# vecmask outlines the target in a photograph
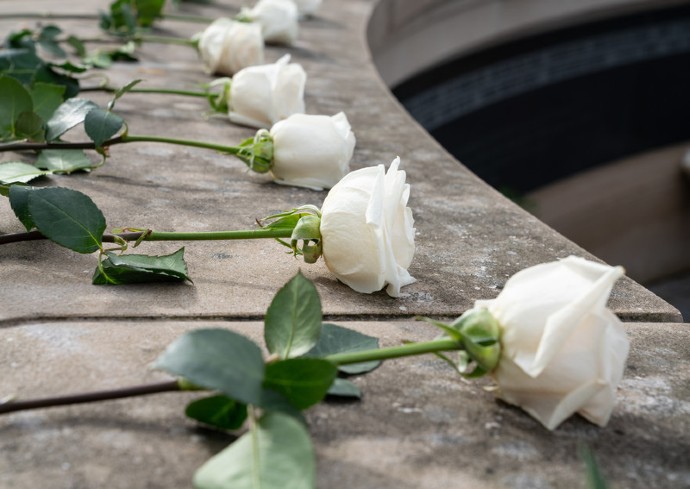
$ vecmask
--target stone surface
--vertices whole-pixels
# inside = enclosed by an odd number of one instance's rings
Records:
[[[591,447],[613,488],[686,488],[690,482],[687,454],[690,449],[690,328],[673,324],[628,323],[632,349],[612,419],[606,428],[598,428],[575,416],[550,433],[521,410],[495,400],[492,394],[482,388],[491,382],[464,382],[441,361],[429,355],[389,362],[370,374],[353,378],[364,393],[362,402],[321,404],[308,412],[309,427],[318,453],[318,486],[324,488],[535,488],[584,487],[584,469],[577,449],[582,442]],[[183,417],[184,404],[199,395],[171,393],[133,399],[17,413],[0,417],[0,488],[43,487],[48,480],[52,489],[188,487],[193,471],[232,440],[232,436],[203,429]],[[131,385],[163,379],[164,374],[146,368],[181,332],[203,327],[226,327],[260,341],[263,325],[258,322],[168,321],[125,321],[79,322],[46,322],[0,329],[0,369],[7,374],[0,377],[0,392],[26,397]],[[339,323],[380,338],[383,346],[399,344],[401,340],[431,340],[438,332],[423,323],[382,321]]]
[[[477,300],[495,297],[509,276],[522,268],[572,254],[589,255],[487,186],[439,147],[400,107],[378,76],[369,56],[364,33],[374,1],[352,0],[326,3],[316,18],[302,24],[298,45],[292,48],[268,47],[266,57],[272,62],[288,51],[308,72],[306,112],[326,114],[346,111],[358,140],[352,168],[388,163],[399,154],[413,189],[410,203],[416,220],[418,250],[409,272],[419,281],[403,289],[403,297],[395,301],[382,292],[365,297],[336,282],[322,262],[312,267],[291,258],[274,241],[188,243],[185,250],[194,285],[95,287],[89,283],[97,258],[75,254],[47,242],[7,245],[0,248],[0,321],[11,323],[39,318],[107,317],[260,318],[274,292],[300,268],[317,283],[328,316],[407,317],[417,314],[458,316]],[[150,143],[114,146],[106,166],[89,174],[49,177],[36,184],[66,186],[86,193],[102,208],[110,228],[129,226],[163,231],[243,229],[253,227],[255,219],[303,204],[320,205],[326,193],[275,186],[266,176],[248,174],[241,161],[206,150]],[[223,119],[202,117],[206,109],[201,101],[178,97],[131,94],[119,100],[116,111],[128,121],[130,134],[152,134],[235,144],[255,131],[231,125]],[[185,46],[143,45],[140,63],[119,63],[105,73],[116,86],[143,77],[148,85],[186,88],[209,81],[194,50]],[[679,311],[627,278],[616,286],[609,306],[624,320],[681,321]],[[53,2],[34,0],[20,3],[3,2],[0,12],[51,10]],[[192,36],[201,26],[164,20],[160,29],[162,35]],[[66,33],[78,32],[82,38],[99,34],[94,21],[59,21]],[[5,201],[0,208],[0,233],[20,232],[22,228]],[[60,11],[91,12],[108,2],[71,1],[61,2]],[[140,249],[149,255],[170,252],[182,245],[146,243]],[[34,21],[0,20],[0,32],[33,25]],[[215,7],[187,6],[207,16],[229,11]],[[103,104],[110,98],[104,94],[86,94]],[[17,158],[17,154],[0,154],[0,162]]]
[[[393,300],[381,292],[365,297],[338,283],[322,263],[308,267],[286,255],[275,242],[191,243],[185,247],[194,284],[114,287],[90,286],[96,256],[78,255],[46,242],[22,243],[0,247],[0,395],[28,397],[136,384],[163,378],[163,374],[145,369],[173,338],[190,329],[209,326],[228,327],[260,339],[261,318],[273,295],[299,268],[318,285],[326,316],[379,338],[384,345],[431,338],[437,331],[408,319],[417,313],[452,318],[471,306],[476,299],[495,297],[509,276],[527,266],[572,254],[590,256],[485,185],[429,138],[390,95],[373,66],[364,33],[374,0],[327,0],[316,18],[303,23],[297,47],[267,49],[268,61],[288,51],[308,72],[307,109],[309,113],[347,112],[358,139],[352,168],[388,162],[400,154],[412,188],[411,204],[416,218],[418,251],[410,271],[419,281],[403,289],[404,296]],[[354,381],[366,392],[363,402],[324,404],[307,415],[318,455],[318,486],[324,488],[529,488],[583,487],[584,471],[576,449],[582,441],[593,448],[605,473],[617,488],[672,488],[689,486],[688,449],[690,331],[674,308],[629,279],[617,284],[609,305],[622,318],[643,322],[628,325],[633,349],[610,427],[601,430],[576,417],[551,434],[520,410],[496,401],[480,384],[466,384],[433,357],[400,360]],[[164,394],[150,397],[0,416],[0,488],[49,487],[57,489],[189,487],[194,469],[233,440],[231,435],[207,431],[184,419],[183,405],[193,394]],[[110,227],[152,227],[158,230],[214,230],[252,227],[255,218],[306,203],[320,205],[325,194],[276,186],[267,177],[248,174],[239,161],[203,150],[150,144],[113,147],[108,164],[89,175],[53,176],[38,183],[71,187],[89,194],[105,212]],[[149,133],[232,144],[252,135],[254,131],[202,116],[205,106],[197,100],[131,95],[118,102],[117,110],[128,120],[131,134]],[[208,80],[193,49],[147,45],[142,48],[140,64],[118,64],[106,73],[115,85],[144,77],[149,85],[186,88]],[[19,10],[39,12],[57,8],[55,1],[0,2],[0,33],[34,24],[3,18],[2,14]],[[60,13],[93,11],[107,1],[64,0],[59,3]],[[99,35],[93,21],[60,21],[65,30],[84,36]],[[0,233],[22,230],[5,201],[0,207]],[[159,34],[192,35],[199,27],[165,20]],[[176,250],[176,244],[144,243],[144,253],[162,253]],[[216,6],[184,5],[184,9],[209,16],[224,11]],[[93,93],[88,96],[105,103],[109,97]],[[227,1],[230,15],[241,2]],[[2,154],[1,162],[18,156]]]

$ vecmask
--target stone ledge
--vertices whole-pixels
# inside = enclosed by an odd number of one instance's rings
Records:
[[[272,61],[289,51],[308,73],[307,112],[329,114],[346,110],[358,139],[352,169],[388,162],[400,154],[412,188],[411,206],[416,218],[418,250],[410,270],[419,282],[405,288],[403,297],[395,301],[382,292],[365,297],[336,282],[322,264],[307,266],[285,256],[281,247],[270,243],[189,243],[186,254],[195,285],[165,286],[93,287],[89,279],[95,265],[95,257],[78,255],[45,243],[7,245],[0,248],[0,323],[11,324],[43,318],[173,317],[260,318],[275,291],[300,268],[317,283],[326,314],[356,318],[430,315],[456,317],[478,300],[496,296],[508,277],[522,268],[569,255],[591,256],[495,192],[445,152],[404,111],[383,84],[371,60],[364,33],[375,2],[371,0],[326,1],[317,18],[303,24],[296,48],[267,48],[267,60]],[[110,227],[131,226],[171,230],[213,230],[252,227],[255,218],[306,203],[320,205],[325,194],[273,185],[265,177],[247,174],[241,163],[207,151],[150,144],[114,146],[109,162],[91,175],[51,176],[42,184],[67,186],[88,193],[104,211]],[[161,96],[130,97],[119,101],[117,110],[128,120],[131,133],[150,133],[233,143],[252,135],[254,131],[230,125],[221,119],[203,120],[203,104]],[[193,49],[151,45],[143,47],[140,64],[116,64],[108,73],[114,84],[123,84],[135,78],[144,78],[153,86],[189,87],[208,80]],[[638,321],[682,321],[679,311],[627,278],[615,287],[609,306],[623,319]],[[91,11],[108,3],[71,0],[60,3],[62,13]],[[86,36],[98,33],[93,21],[59,21],[65,30]],[[164,20],[160,28],[166,34],[192,35],[200,26]],[[0,209],[1,232],[18,232],[22,229],[6,203]],[[23,10],[40,12],[52,9],[55,2],[32,0],[20,3]],[[172,252],[173,244],[146,244],[145,253]],[[0,30],[6,32],[30,24],[0,19]],[[194,10],[207,15],[220,12],[216,7],[193,6]],[[15,2],[0,4],[0,13],[17,10]],[[102,103],[109,98],[90,94]],[[2,161],[17,157],[3,153]]]
[[[612,418],[607,428],[598,428],[575,416],[550,433],[522,411],[498,401],[481,387],[489,382],[466,383],[431,355],[389,362],[370,374],[353,379],[365,393],[362,402],[322,404],[308,411],[308,419],[318,456],[318,486],[325,488],[446,488],[581,487],[584,483],[583,465],[577,454],[578,445],[585,442],[593,449],[612,486],[633,489],[685,487],[690,481],[687,463],[690,403],[690,330],[687,325],[634,323],[625,324],[633,346]],[[231,436],[202,429],[184,418],[183,405],[195,394],[166,394],[147,397],[0,416],[0,488],[43,487],[49,480],[53,489],[187,487],[195,469],[232,440]],[[128,385],[164,378],[163,374],[145,369],[171,341],[185,331],[202,327],[226,327],[260,340],[263,324],[256,322],[129,322],[42,323],[0,329],[0,369],[7,374],[0,379],[0,393],[14,392],[25,397]],[[340,323],[381,339],[382,346],[399,344],[402,339],[423,340],[436,336],[436,330],[422,323],[381,321]]]

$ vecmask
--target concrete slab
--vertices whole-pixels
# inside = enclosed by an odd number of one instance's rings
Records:
[[[466,383],[432,355],[389,362],[372,373],[353,379],[365,392],[362,402],[322,404],[310,410],[307,417],[318,455],[318,487],[327,488],[528,488],[584,487],[584,469],[577,450],[580,443],[589,444],[613,487],[671,489],[690,485],[687,454],[690,449],[690,329],[687,325],[634,323],[626,325],[633,346],[610,425],[600,429],[578,417],[566,421],[556,432],[549,432],[522,411],[496,400],[482,388],[491,382]],[[183,405],[198,394],[169,394],[0,416],[0,488],[45,487],[48,480],[52,489],[188,487],[194,470],[233,439],[231,435],[203,429],[184,418]],[[28,397],[136,384],[167,378],[146,368],[172,340],[185,331],[202,327],[226,327],[260,340],[263,324],[256,322],[167,321],[44,322],[0,329],[0,371],[0,396],[10,393]],[[421,340],[433,338],[437,331],[424,324],[405,321],[342,322],[340,324],[379,337],[383,346],[399,344],[402,339]]]
[[[591,256],[495,192],[445,152],[403,110],[382,83],[371,61],[364,34],[374,0],[327,1],[317,17],[303,24],[296,48],[267,48],[267,60],[275,60],[288,51],[308,74],[307,112],[329,114],[346,111],[358,139],[352,169],[388,162],[400,154],[412,188],[411,204],[416,220],[418,250],[410,270],[419,282],[403,289],[405,295],[396,301],[382,292],[365,297],[336,282],[322,263],[309,267],[285,255],[281,247],[271,242],[241,243],[194,243],[187,245],[187,257],[194,285],[94,287],[89,280],[96,263],[95,257],[77,255],[47,243],[15,244],[0,248],[0,321],[7,325],[47,318],[260,318],[275,291],[300,268],[317,283],[327,315],[354,318],[387,318],[420,314],[456,317],[477,299],[495,297],[509,276],[522,268],[571,254]],[[208,151],[152,144],[132,144],[112,148],[112,157],[105,166],[89,175],[52,176],[39,184],[67,186],[89,194],[104,211],[110,227],[133,226],[169,230],[215,230],[251,227],[255,218],[306,203],[320,205],[326,194],[276,186],[263,176],[248,175],[240,162]],[[180,98],[132,95],[118,102],[118,112],[127,119],[132,135],[145,133],[235,143],[253,134],[252,130],[233,126],[221,119],[204,120],[202,103]],[[117,64],[106,73],[116,85],[137,78],[145,78],[151,86],[186,87],[208,80],[193,49],[145,44],[139,64]],[[623,280],[615,289],[609,306],[623,319],[639,321],[682,321],[677,310],[631,280]],[[48,0],[21,1],[0,4],[0,33],[33,23],[2,19],[2,14],[20,10],[40,12],[57,8]],[[0,206],[0,233],[22,231],[5,200]],[[85,36],[98,34],[94,21],[59,21],[65,30]],[[61,13],[91,11],[108,3],[67,0],[59,4]],[[164,20],[160,33],[191,36],[200,26]],[[176,249],[173,244],[144,244],[142,253],[163,253]],[[216,6],[185,6],[206,16],[223,12]],[[243,2],[228,1],[228,14]],[[0,160],[17,159],[17,155],[1,154]],[[94,99],[105,102],[107,97],[91,94]]]

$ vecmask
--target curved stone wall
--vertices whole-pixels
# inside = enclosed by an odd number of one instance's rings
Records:
[[[688,271],[688,185],[680,170],[680,164],[690,132],[685,121],[690,110],[690,69],[690,3],[674,1],[529,2],[417,2],[379,1],[367,30],[375,63],[404,106],[440,143],[481,178],[508,195],[518,197],[528,210],[605,261],[624,264],[632,278],[648,283]]]
[[[571,25],[584,23],[647,9],[686,3],[682,0],[529,0],[520,1],[498,0],[379,0],[372,14],[366,31],[374,62],[387,84],[392,87],[420,72],[453,58],[530,35]]]

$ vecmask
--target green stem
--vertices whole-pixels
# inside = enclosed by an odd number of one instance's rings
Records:
[[[74,14],[59,14],[51,12],[40,12],[36,13],[22,12],[17,13],[3,13],[1,17],[4,19],[42,19],[65,20],[69,19],[80,20],[90,20],[99,18],[98,14],[82,14],[78,13]]]
[[[63,396],[15,401],[11,400],[0,404],[0,415],[12,412],[73,404],[93,402],[166,392],[189,390],[180,384],[180,380],[175,380],[118,389],[75,394]],[[452,339],[437,339],[431,341],[407,344],[385,348],[330,355],[324,358],[338,365],[343,365],[383,360],[462,349],[462,344]],[[208,233],[179,233],[191,235]],[[194,390],[203,390],[196,386]],[[163,234],[176,234],[174,233],[159,233]]]
[[[52,12],[42,12],[36,13],[21,12],[17,13],[2,14],[2,19],[29,19],[66,20],[70,19],[79,20],[89,20],[100,19],[97,14],[78,13],[72,14],[60,14]],[[213,22],[215,18],[194,15],[172,14],[163,14],[160,18],[167,20],[207,24]]]
[[[133,36],[132,40],[139,42],[155,43],[164,44],[182,45],[196,48],[197,42],[191,39],[187,38],[181,38],[166,36],[148,35],[138,34]]]
[[[139,240],[145,234],[144,241],[187,241],[220,240],[261,239],[290,238],[292,234],[292,229],[278,229],[262,228],[264,229],[220,231],[210,232],[159,232],[153,231],[133,232],[117,234],[104,234],[101,242],[114,243],[118,242],[118,239],[130,242]],[[6,234],[0,235],[0,245],[8,244],[18,242],[41,240],[49,239],[37,230],[29,232]]]
[[[144,238],[144,241],[193,241],[216,240],[264,239],[269,238],[289,238],[292,234],[292,229],[278,229],[264,228],[266,229],[247,230],[225,231],[197,232],[159,232],[153,231]],[[134,240],[125,238],[128,242]]]
[[[215,150],[224,153],[234,155],[238,154],[240,148],[232,146],[217,145],[217,144],[200,141],[171,138],[147,135],[137,136],[127,135],[123,135],[117,143],[138,142],[155,142],[194,147]],[[103,146],[108,146],[108,142],[104,142]]]
[[[188,140],[156,136],[146,135],[137,136],[133,135],[122,135],[103,142],[102,147],[108,147],[113,145],[134,142],[155,142],[195,147],[215,150],[224,153],[234,155],[238,154],[240,148],[231,146],[218,145],[211,143],[193,140]],[[28,150],[39,151],[47,149],[96,149],[95,143],[91,142],[32,142],[10,143],[0,145],[0,152],[7,151],[26,151]]]
[[[185,90],[157,88],[135,88],[137,87],[127,90],[127,93],[143,93],[166,94],[205,98],[209,96],[208,92]],[[119,89],[109,86],[97,86],[93,87],[85,87],[80,89],[81,92],[91,92],[100,91],[110,93],[115,93]]]
[[[445,338],[424,342],[414,343],[410,343],[398,346],[355,352],[333,354],[324,358],[337,365],[344,365],[374,361],[378,361],[411,356],[454,350],[459,350],[463,348],[462,343],[452,339]]]

